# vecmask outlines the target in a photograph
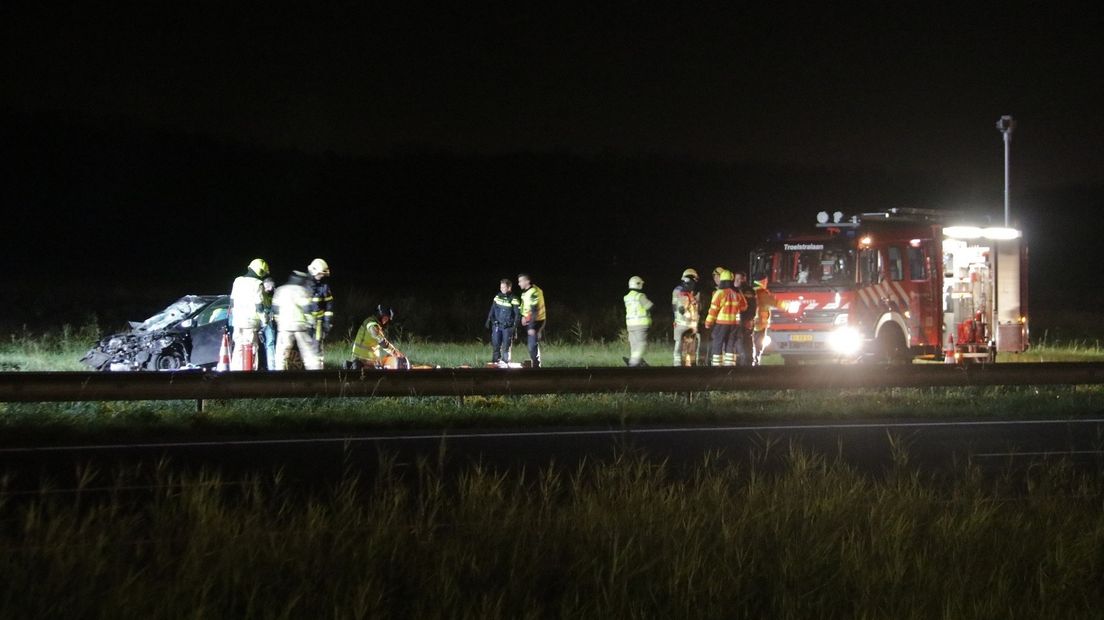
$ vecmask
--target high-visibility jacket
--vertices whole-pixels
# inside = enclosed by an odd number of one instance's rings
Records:
[[[360,360],[376,363],[386,355],[396,355],[396,350],[386,337],[382,327],[376,317],[367,318],[358,331],[353,343],[353,357]]]
[[[514,293],[498,293],[494,298],[491,305],[486,322],[488,328],[495,324],[507,329],[515,327],[519,320],[520,314],[520,300]]]
[[[311,300],[314,305],[314,310],[313,312],[316,326],[320,329],[324,327],[328,328],[331,323],[334,314],[333,309],[333,298],[332,291],[328,283],[324,280],[313,280],[311,284]]]
[[[771,319],[771,309],[778,306],[777,300],[773,294],[767,289],[763,288],[756,288],[757,308],[757,312],[754,327],[754,331],[758,332],[767,330],[769,328]]]
[[[279,287],[274,291],[272,303],[272,311],[277,323],[278,331],[285,332],[313,331],[314,323],[313,307],[310,290],[306,286],[289,283]]]
[[[521,314],[523,319],[523,323],[527,325],[535,321],[546,321],[546,307],[543,292],[537,285],[531,285],[528,289],[523,292],[521,296]]]
[[[262,280],[251,273],[239,277],[234,280],[231,293],[231,319],[233,327],[247,329],[258,329],[264,321],[263,292],[263,285]]]
[[[626,324],[628,328],[639,327],[647,327],[651,325],[651,320],[650,311],[653,306],[653,304],[641,290],[631,290],[625,295],[624,300],[626,312]]]
[[[740,323],[740,313],[747,308],[747,301],[739,291],[727,286],[717,289],[713,294],[709,310],[704,324],[708,329],[715,323],[724,325]]]
[[[679,284],[672,292],[672,309],[674,317],[674,325],[678,326],[693,327],[697,327],[700,317],[700,295],[691,289]]]

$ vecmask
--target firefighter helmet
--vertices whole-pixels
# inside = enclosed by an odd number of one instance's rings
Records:
[[[720,281],[734,281],[734,276],[733,272],[727,269],[721,268],[718,275]]]
[[[321,258],[315,258],[308,266],[308,271],[310,275],[316,278],[319,277],[328,277],[330,274],[330,269],[327,262]]]
[[[691,278],[697,280],[699,277],[698,273],[695,269],[691,268],[686,268],[682,274],[682,279]]]
[[[387,306],[381,304],[377,306],[376,312],[376,316],[380,318],[386,317],[388,320],[392,320],[394,317],[394,313],[393,309]]]
[[[644,280],[639,276],[632,276],[628,282],[628,288],[635,290],[639,290],[643,288],[644,284]]]
[[[266,261],[260,258],[255,258],[249,263],[248,268],[259,277],[263,278],[265,276],[269,273],[269,267]]]

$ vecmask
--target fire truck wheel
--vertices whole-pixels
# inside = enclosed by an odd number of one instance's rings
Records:
[[[875,341],[874,361],[881,363],[902,364],[911,362],[911,353],[908,348],[904,335],[894,323],[883,326]]]

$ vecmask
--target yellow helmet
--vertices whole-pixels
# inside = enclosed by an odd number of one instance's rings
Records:
[[[632,276],[628,282],[628,288],[635,290],[639,290],[643,288],[644,284],[644,280],[639,276]]]
[[[269,274],[269,267],[266,261],[260,258],[256,258],[249,263],[248,268],[250,270],[258,276],[262,278]]]
[[[322,276],[327,278],[330,274],[330,269],[327,262],[321,258],[315,258],[308,266],[308,271],[312,277],[317,277]]]
[[[682,273],[682,278],[692,278],[696,280],[699,278],[698,272],[692,268],[686,268]]]
[[[733,272],[727,269],[721,269],[719,275],[719,280],[724,281],[734,281],[734,276]]]

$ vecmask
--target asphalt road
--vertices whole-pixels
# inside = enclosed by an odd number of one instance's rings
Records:
[[[337,480],[348,470],[370,475],[377,470],[381,455],[393,457],[401,469],[423,460],[432,464],[443,463],[445,472],[456,473],[478,462],[498,469],[525,466],[529,472],[553,463],[570,468],[584,460],[608,460],[619,452],[636,451],[651,458],[666,459],[674,469],[697,464],[710,452],[737,461],[756,459],[765,464],[777,463],[793,446],[832,458],[839,457],[865,472],[877,473],[892,465],[896,454],[907,454],[909,463],[925,470],[950,472],[968,460],[993,473],[1053,459],[1069,459],[1080,467],[1104,471],[1104,417],[1064,420],[891,421],[766,424],[745,426],[544,429],[376,434],[338,437],[306,437],[26,447],[0,449],[0,475],[8,475],[8,490],[37,490],[46,479],[54,489],[66,489],[82,467],[105,473],[140,466],[147,469],[167,458],[176,471],[216,470],[227,476],[281,470],[285,480],[311,485]]]

